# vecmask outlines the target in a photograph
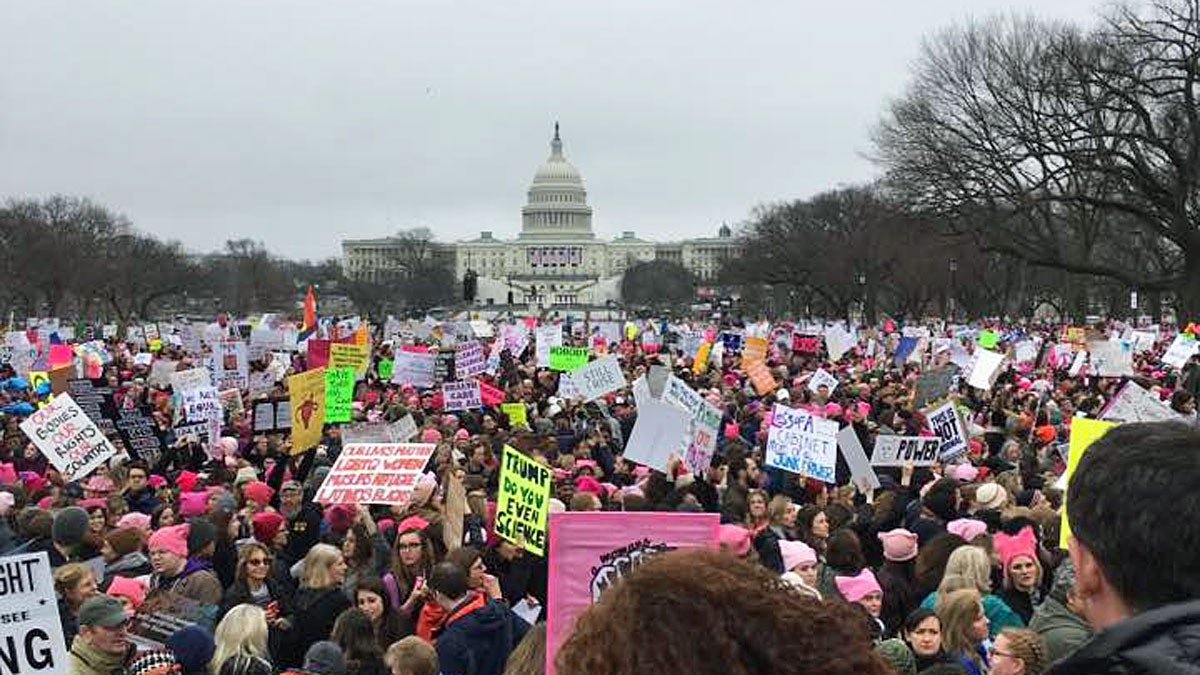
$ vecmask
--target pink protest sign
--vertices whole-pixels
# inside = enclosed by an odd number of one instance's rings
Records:
[[[570,633],[574,619],[599,598],[600,594],[632,569],[656,554],[677,549],[705,547],[714,549],[718,547],[719,514],[639,512],[566,512],[549,514],[549,576],[548,585],[546,674],[554,675],[554,655]]]
[[[330,353],[330,345],[331,341],[327,339],[310,338],[307,342],[306,368],[309,370],[320,368],[328,365]]]

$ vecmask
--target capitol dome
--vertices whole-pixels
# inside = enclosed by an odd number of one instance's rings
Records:
[[[586,191],[579,171],[565,158],[558,125],[556,122],[549,158],[538,168],[528,193],[527,203],[522,209],[522,238],[536,237],[592,237],[592,209],[587,203]]]

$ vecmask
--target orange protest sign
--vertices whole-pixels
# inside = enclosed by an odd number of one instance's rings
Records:
[[[758,337],[747,337],[743,349],[742,358],[744,363],[757,362],[764,362],[766,358],[768,343],[766,338]]]
[[[765,396],[775,389],[779,386],[770,371],[764,363],[760,361],[756,361],[746,366],[745,371],[756,391],[761,396]]]

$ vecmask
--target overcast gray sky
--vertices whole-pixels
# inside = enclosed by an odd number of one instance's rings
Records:
[[[753,0],[626,0],[535,2],[219,0],[194,1],[0,0],[0,197],[83,194],[129,216],[138,228],[202,251],[217,248],[228,238],[252,237],[285,256],[315,258],[340,255],[340,239],[374,237],[412,226],[428,226],[443,240],[466,238],[488,229],[505,238],[516,236],[528,183],[547,154],[552,123],[561,120],[566,154],[585,177],[598,234],[612,237],[627,229],[655,240],[713,234],[721,222],[739,223],[759,203],[807,196],[839,185],[872,179],[868,132],[888,101],[901,93],[923,35],[969,16],[1016,12],[1088,22],[1100,6],[1095,0]]]

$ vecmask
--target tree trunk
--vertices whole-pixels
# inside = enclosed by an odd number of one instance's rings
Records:
[[[1185,272],[1182,280],[1175,290],[1176,301],[1175,305],[1176,321],[1179,326],[1185,326],[1190,322],[1200,320],[1200,241],[1195,245],[1185,250]]]

